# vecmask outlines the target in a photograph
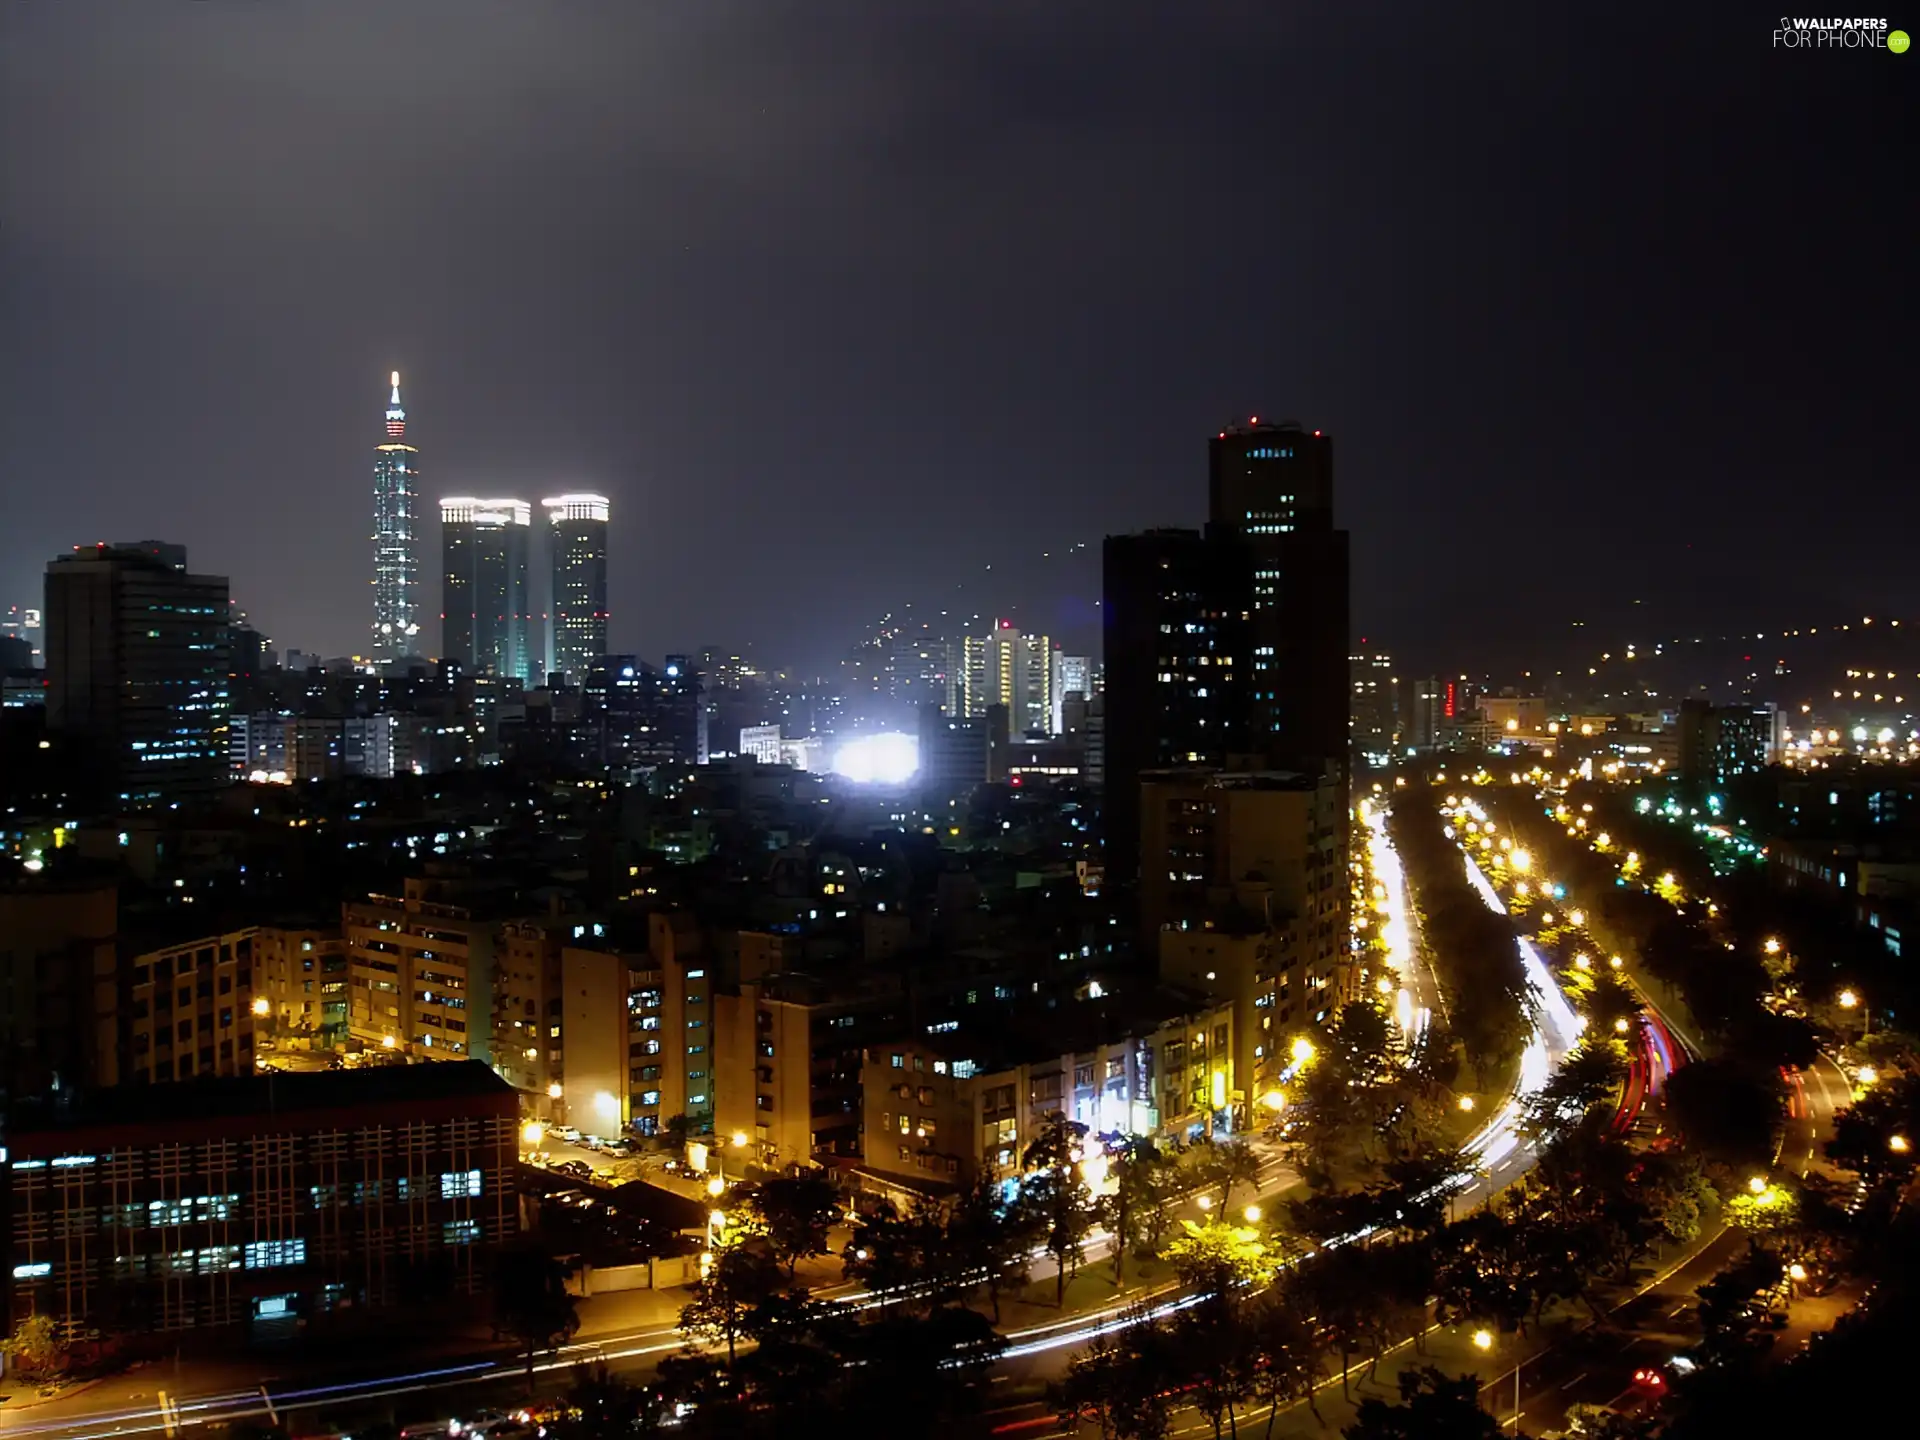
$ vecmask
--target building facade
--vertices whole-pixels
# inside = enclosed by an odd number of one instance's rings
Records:
[[[114,808],[141,809],[206,801],[229,781],[228,580],[187,572],[185,547],[157,542],[84,547],[49,563],[47,571],[47,728],[85,749],[102,800]]]
[[[12,1320],[46,1314],[63,1337],[251,1325],[278,1334],[343,1307],[377,1306],[415,1298],[429,1285],[469,1295],[483,1288],[488,1255],[517,1234],[517,1101],[509,1088],[482,1065],[408,1067],[220,1080],[196,1087],[191,1107],[159,1087],[103,1092],[57,1118],[24,1116],[10,1138]]]
[[[531,507],[523,500],[458,497],[441,500],[443,564],[443,658],[457,661],[464,670],[539,683],[539,661],[532,644],[533,621],[528,580]]]
[[[374,896],[342,905],[342,928],[347,954],[347,1031],[349,1039],[368,1048],[404,1053],[409,1060],[492,1060],[496,921],[447,895],[432,880],[409,878],[400,897]]]
[[[610,501],[598,494],[566,494],[542,501],[548,520],[551,579],[551,669],[563,673],[570,684],[581,684],[594,662],[608,652],[607,560]]]
[[[1181,764],[1224,765],[1231,756],[1248,753],[1248,715],[1252,675],[1248,622],[1252,602],[1249,556],[1241,546],[1189,530],[1166,529],[1106,538],[1103,552],[1104,738],[1105,825],[1110,879],[1131,886],[1139,873],[1139,783],[1145,771]]]
[[[377,664],[391,664],[417,653],[420,615],[419,566],[416,538],[420,501],[419,450],[405,442],[406,414],[401,402],[399,373],[395,370],[385,419],[386,441],[376,447],[374,475],[374,614],[372,626],[372,657]]]
[[[1253,585],[1251,674],[1248,692],[1250,733],[1266,763],[1297,769],[1332,764],[1345,771],[1349,747],[1348,536],[1334,527],[1332,445],[1330,438],[1294,424],[1263,424],[1257,418],[1246,425],[1229,425],[1209,443],[1209,535],[1237,538],[1250,552]]]

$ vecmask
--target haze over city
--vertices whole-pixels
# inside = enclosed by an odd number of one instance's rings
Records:
[[[187,542],[275,638],[324,655],[357,653],[370,561],[361,489],[387,371],[403,369],[431,495],[599,490],[614,500],[613,639],[645,654],[714,641],[825,669],[875,617],[908,601],[1000,613],[1091,644],[1102,534],[1197,519],[1178,491],[1222,420],[1279,410],[1340,438],[1340,521],[1355,531],[1355,624],[1441,662],[1532,663],[1567,620],[1622,618],[1636,599],[1679,630],[1914,609],[1905,568],[1857,563],[1853,524],[1897,535],[1920,521],[1904,461],[1916,299],[1901,277],[1918,217],[1884,145],[1915,128],[1905,71],[1862,74],[1844,53],[1774,53],[1756,19],[1527,7],[1337,6],[1086,4],[902,7],[428,4],[11,6],[0,65],[6,313],[0,463],[11,478],[0,600],[26,603],[49,553],[148,532]],[[1563,580],[1484,634],[1462,617],[1482,573]]]

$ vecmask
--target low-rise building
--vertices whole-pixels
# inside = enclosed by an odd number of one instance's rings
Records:
[[[17,1110],[10,1139],[10,1317],[50,1316],[62,1336],[253,1325],[273,1333],[344,1306],[377,1306],[417,1296],[424,1285],[470,1294],[482,1288],[486,1255],[517,1233],[516,1160],[518,1103],[511,1089],[482,1064],[460,1064],[215,1079],[183,1087],[127,1087],[99,1092],[71,1106]]]
[[[929,1194],[1019,1172],[1023,1152],[1050,1115],[1059,1114],[1086,1125],[1091,1133],[1187,1136],[1228,1126],[1235,1088],[1232,1004],[1159,991],[1124,1005],[1089,998],[1048,1014],[1021,1035],[999,1026],[976,1034],[957,1022],[936,1023],[931,1033],[869,1047],[862,1070],[865,1148],[860,1169],[883,1181]]]

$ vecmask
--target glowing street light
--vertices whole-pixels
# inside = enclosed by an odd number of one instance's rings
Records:
[[[1262,1213],[1261,1207],[1256,1204],[1249,1204],[1243,1212],[1246,1220],[1250,1223],[1256,1223],[1261,1219]]]
[[[1777,955],[1781,949],[1781,942],[1776,938],[1768,938],[1764,943],[1764,952],[1770,955]]]
[[[1757,1196],[1763,1194],[1767,1188],[1767,1182],[1764,1177],[1756,1175],[1750,1178],[1748,1182],[1748,1188],[1751,1193]]]
[[[263,996],[253,998],[250,1006],[252,1014],[258,1017],[267,1016],[271,1010],[270,1000]]]
[[[1850,1010],[1856,1008],[1859,1004],[1859,998],[1856,992],[1851,989],[1843,989],[1838,996],[1838,1002],[1841,1008]]]
[[[546,1133],[546,1128],[542,1123],[536,1120],[530,1120],[522,1128],[520,1134],[522,1142],[530,1149],[536,1149],[543,1143]]]
[[[558,1081],[551,1081],[547,1087],[547,1094],[550,1099],[561,1099],[564,1092],[562,1083]]]
[[[1463,1112],[1473,1112],[1476,1102],[1474,1096],[1462,1094],[1458,1097],[1457,1102],[1458,1108]]]
[[[1304,1065],[1311,1061],[1316,1052],[1313,1044],[1308,1038],[1302,1036],[1296,1038],[1292,1043],[1290,1053],[1295,1064]]]
[[[1492,1350],[1494,1342],[1494,1335],[1488,1330],[1483,1328],[1475,1331],[1472,1336],[1472,1342],[1476,1349],[1485,1352]]]
[[[1902,1134],[1895,1134],[1889,1138],[1888,1147],[1894,1154],[1906,1154],[1910,1148],[1909,1140]]]
[[[1630,1022],[1625,1017],[1619,1017],[1614,1022],[1614,1028],[1617,1033],[1625,1034],[1630,1030]]]
[[[736,1149],[745,1147],[748,1143],[748,1137],[744,1131],[734,1131],[730,1137],[730,1143]]]
[[[1284,1093],[1278,1089],[1273,1089],[1263,1095],[1262,1102],[1265,1107],[1276,1113],[1280,1112],[1286,1104]]]
[[[1591,961],[1590,957],[1583,953],[1574,956],[1574,965],[1581,970],[1591,970]]]
[[[399,1043],[397,1037],[391,1034],[387,1034],[382,1037],[382,1048],[389,1050],[393,1050],[397,1049]]]
[[[723,1178],[717,1175],[706,1182],[706,1192],[711,1196],[717,1197],[724,1194],[726,1186]]]
[[[1796,1262],[1789,1266],[1788,1273],[1789,1278],[1796,1283],[1806,1281],[1808,1273],[1803,1265]]]
[[[1617,970],[1622,968],[1624,962],[1620,956],[1616,955],[1610,957],[1609,962],[1610,967]]]

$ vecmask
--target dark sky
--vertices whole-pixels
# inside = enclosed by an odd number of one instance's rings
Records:
[[[864,621],[906,600],[1015,614],[1074,640],[1091,638],[1102,533],[1203,518],[1205,438],[1233,413],[1297,417],[1336,436],[1340,519],[1354,533],[1356,628],[1438,666],[1534,655],[1572,618],[1648,617],[1651,629],[1920,611],[1914,415],[1920,53],[1776,51],[1770,11],[1677,17],[1675,7],[888,0],[747,5],[685,0],[38,4],[0,9],[0,602],[32,602],[46,558],[75,542],[156,535],[185,542],[281,644],[341,653],[363,646],[370,609],[370,468],[390,368],[400,367],[429,495],[598,488],[614,497],[613,641],[651,654],[712,641],[818,664],[839,655]]]

